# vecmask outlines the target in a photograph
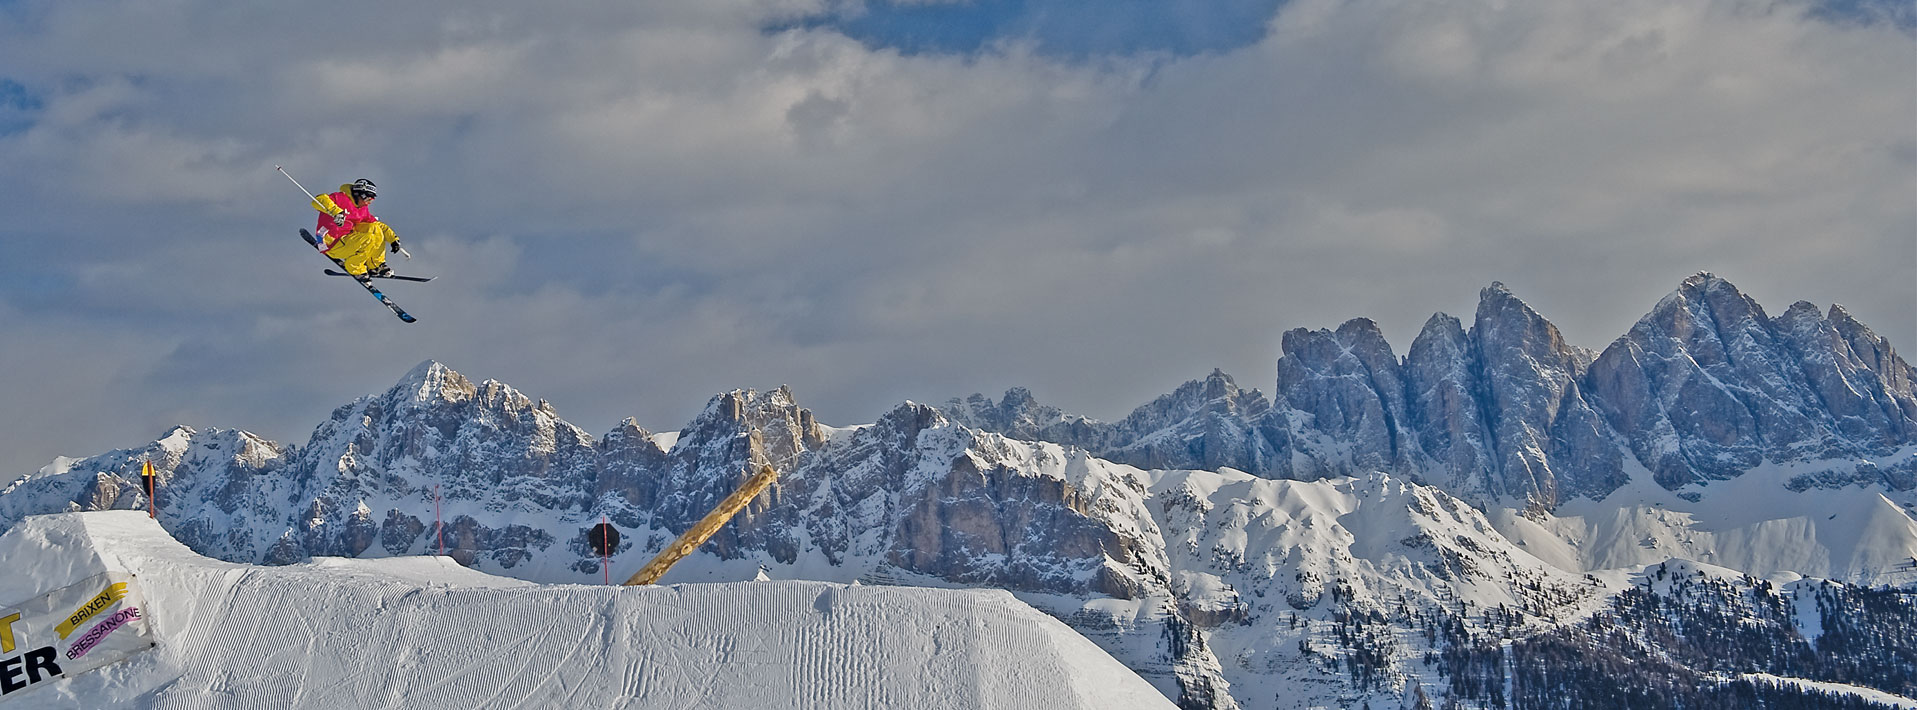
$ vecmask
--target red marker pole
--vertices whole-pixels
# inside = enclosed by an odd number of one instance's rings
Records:
[[[443,531],[443,523],[441,522],[440,489],[440,484],[435,484],[435,524],[436,536],[438,540],[438,552],[439,556],[444,556]]]
[[[609,575],[609,560],[607,554],[609,550],[602,551],[602,573],[604,577],[604,584],[610,586]],[[608,524],[606,515],[602,513],[602,527]]]

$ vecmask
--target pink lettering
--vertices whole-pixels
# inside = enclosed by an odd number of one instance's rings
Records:
[[[96,647],[111,633],[132,620],[140,618],[140,610],[136,607],[129,607],[113,614],[102,621],[79,638],[66,652],[67,658],[77,660]]]

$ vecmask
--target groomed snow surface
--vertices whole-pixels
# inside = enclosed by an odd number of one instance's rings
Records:
[[[131,574],[138,592],[120,605],[138,604],[156,646],[99,669],[30,684],[0,697],[0,708],[513,708],[909,708],[1105,709],[1174,707],[1159,691],[1070,628],[1002,592],[788,582],[756,582],[640,587],[541,585],[469,571],[446,558],[330,559],[283,567],[237,565],[199,557],[138,511],[112,511],[31,517],[0,537],[0,619],[14,607],[107,573]],[[0,677],[23,683],[20,667],[0,657]],[[42,643],[24,625],[15,655]]]

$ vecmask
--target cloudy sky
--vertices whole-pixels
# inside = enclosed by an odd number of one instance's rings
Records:
[[[297,444],[335,407],[388,387],[423,359],[520,388],[596,434],[629,415],[651,430],[676,430],[717,391],[787,385],[828,424],[869,422],[894,405],[1027,386],[1044,402],[1109,420],[1216,367],[1268,391],[1283,330],[1375,318],[1401,353],[1432,312],[1471,317],[1480,288],[1501,280],[1583,347],[1603,348],[1691,272],[1717,272],[1778,314],[1796,300],[1841,304],[1908,352],[1917,335],[1917,9],[1885,0],[1444,0],[1112,0],[667,0],[587,3],[330,1],[324,4],[0,0],[0,308],[0,479],[50,462],[148,442],[173,425],[243,428]],[[388,288],[421,322],[403,325],[350,282],[319,275],[323,262],[295,238],[315,217],[276,163],[316,189],[367,176],[383,188],[375,207],[417,257],[397,267],[440,279]]]

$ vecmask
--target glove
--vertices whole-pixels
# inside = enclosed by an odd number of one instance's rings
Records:
[[[332,215],[336,226],[343,226],[346,221],[346,213],[342,211]]]
[[[389,244],[389,251],[392,253],[399,253],[402,249],[400,242],[396,240]]]

